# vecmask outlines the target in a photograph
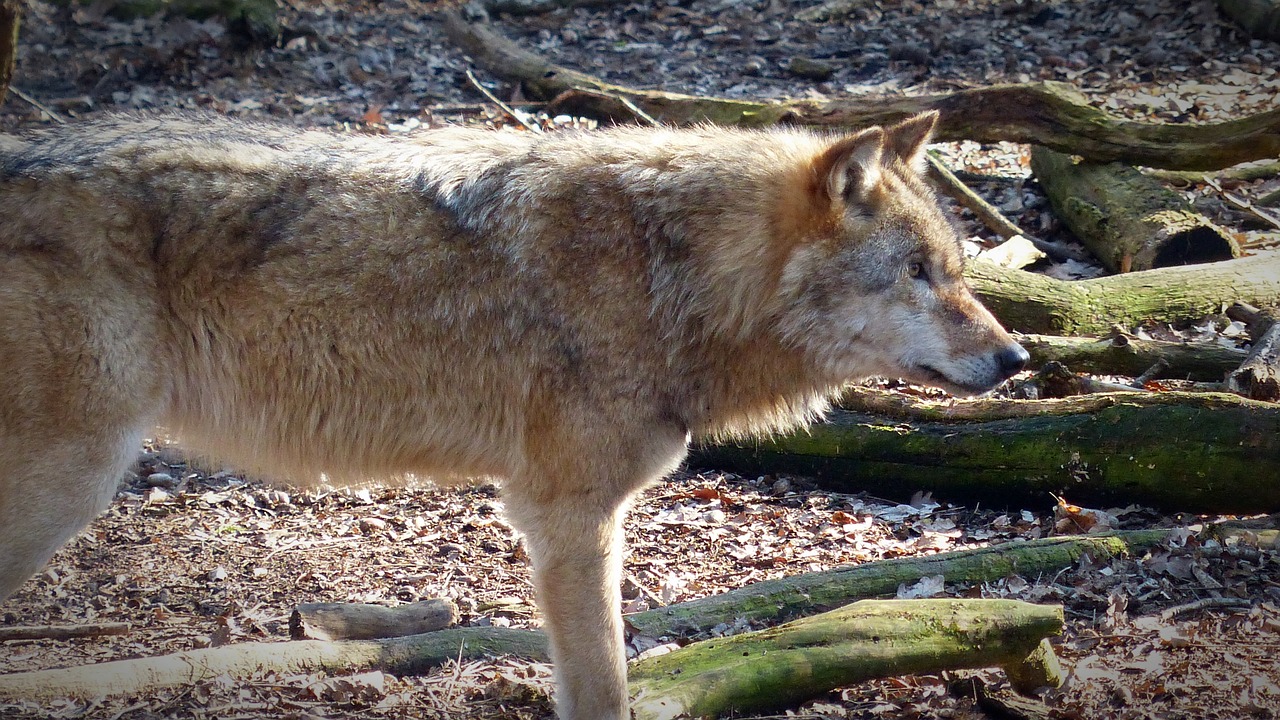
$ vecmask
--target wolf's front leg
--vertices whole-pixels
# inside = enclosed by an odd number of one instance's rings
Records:
[[[544,502],[523,498],[512,498],[512,520],[525,533],[533,563],[533,575],[538,601],[550,639],[557,686],[557,715],[563,720],[623,720],[628,717],[625,660],[620,612],[621,545],[624,502],[598,503],[592,492],[578,492]]]

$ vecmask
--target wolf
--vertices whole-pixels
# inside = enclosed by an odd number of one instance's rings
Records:
[[[844,384],[872,376],[895,376],[965,394],[983,393],[1023,369],[1028,357],[965,286],[961,245],[918,171],[938,115],[930,113],[840,136],[801,130],[639,129],[537,134],[453,127],[397,138],[310,131],[200,116],[117,116],[0,140],[0,559],[0,600],[11,593],[107,506],[145,435],[160,425],[190,448],[254,474],[300,484],[394,478],[500,478],[510,519],[525,536],[556,670],[557,712],[563,720],[618,720],[629,717],[620,605],[621,525],[632,495],[679,466],[692,439],[749,436],[795,429],[821,415]]]

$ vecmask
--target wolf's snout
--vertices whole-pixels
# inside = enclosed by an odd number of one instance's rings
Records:
[[[1030,359],[1029,353],[1019,344],[1013,344],[998,352],[996,356],[997,364],[1004,379],[1008,379],[1025,369]]]

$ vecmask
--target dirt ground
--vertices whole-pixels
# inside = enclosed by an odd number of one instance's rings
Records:
[[[455,599],[467,625],[537,626],[526,556],[504,517],[497,489],[374,488],[296,492],[247,481],[230,468],[196,468],[170,447],[148,446],[109,511],[0,608],[0,626],[128,622],[125,636],[0,643],[0,672],[16,672],[162,654],[229,643],[287,641],[289,611],[300,602],[337,601],[395,604],[434,596]],[[1280,45],[1245,38],[1209,1],[1146,0],[1134,3],[1001,1],[867,2],[846,22],[808,23],[794,19],[806,0],[662,0],[515,18],[493,13],[495,28],[563,64],[622,84],[737,97],[797,97],[936,92],[1008,81],[1059,80],[1079,86],[1097,106],[1143,121],[1210,122],[1280,107]],[[467,81],[468,59],[450,46],[426,4],[413,1],[282,1],[285,41],[274,47],[249,46],[219,19],[114,19],[110,0],[72,9],[30,1],[12,93],[0,110],[0,130],[27,129],[111,111],[189,108],[360,132],[402,133],[444,122],[506,123]],[[1005,597],[1065,605],[1068,629],[1053,645],[1069,672],[1065,686],[1038,694],[1040,716],[1058,718],[1273,718],[1280,710],[1280,554],[1273,548],[1201,541],[1195,532],[1217,518],[1163,514],[1137,507],[1110,510],[1120,528],[1185,527],[1172,543],[1140,557],[1081,564],[1058,575],[973,585],[929,578],[898,593],[906,596]],[[700,597],[761,580],[850,564],[1053,535],[1053,501],[1030,507],[971,507],[933,498],[887,499],[825,492],[804,477],[744,477],[702,467],[685,471],[646,492],[628,521],[627,606],[634,610]],[[0,718],[552,718],[549,669],[545,664],[500,659],[449,665],[423,677],[229,676],[141,697],[0,702]],[[896,678],[843,688],[770,718],[984,718],[993,716],[948,686],[956,677],[976,676],[997,690],[1008,686],[999,670]],[[997,176],[974,186],[1025,228],[1043,237],[1070,241],[1028,173],[1025,146],[952,143],[939,147],[956,168]],[[1255,250],[1278,243],[1273,229],[1229,205],[1215,189],[1196,183],[1179,190]],[[791,73],[795,57],[828,62],[831,75],[820,82]],[[1243,198],[1256,198],[1280,186],[1275,177],[1228,187]],[[991,234],[957,210],[961,231],[982,244]],[[505,100],[522,99],[479,69],[477,75]],[[1053,266],[1045,270],[1066,278],[1096,272],[1091,267]]]

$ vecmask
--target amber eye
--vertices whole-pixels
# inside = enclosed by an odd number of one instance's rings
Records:
[[[918,262],[913,262],[908,264],[907,272],[910,277],[915,278],[921,278],[924,274],[924,269],[922,263]]]

